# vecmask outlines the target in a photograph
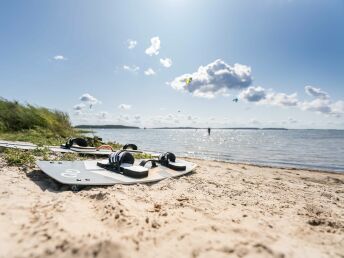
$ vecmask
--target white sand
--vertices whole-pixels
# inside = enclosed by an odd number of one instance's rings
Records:
[[[89,188],[76,193],[61,188],[53,181],[38,170],[12,167],[6,166],[4,160],[0,156],[0,257],[174,257],[344,257],[344,175],[287,169],[266,168],[254,166],[194,160],[199,166],[193,174],[176,179],[169,179],[155,184],[147,185],[116,186],[103,188]]]

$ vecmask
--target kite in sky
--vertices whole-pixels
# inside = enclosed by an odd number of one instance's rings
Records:
[[[190,78],[186,78],[185,81],[188,86],[192,81],[192,77],[188,77]]]

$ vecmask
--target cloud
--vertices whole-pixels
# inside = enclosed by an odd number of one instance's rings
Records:
[[[319,112],[320,113],[328,114],[332,113],[332,110],[330,101],[326,99],[316,99],[312,101],[306,101],[301,103],[300,106],[302,110]]]
[[[120,104],[118,107],[119,109],[124,110],[130,110],[131,109],[131,105],[125,104]]]
[[[239,98],[242,99],[243,99],[249,102],[258,102],[266,98],[266,93],[265,89],[259,86],[258,87],[252,86],[251,86],[239,93]]]
[[[154,70],[152,68],[148,68],[145,72],[144,70],[144,74],[148,76],[153,75],[155,75],[156,74]]]
[[[262,102],[265,104],[267,104],[275,106],[296,106],[300,103],[299,102],[297,98],[297,94],[296,93],[290,94],[289,95],[284,93],[268,93],[266,97]]]
[[[148,47],[145,51],[146,54],[150,56],[157,55],[159,54],[160,45],[160,41],[159,37],[152,37],[150,40],[151,44],[150,47]]]
[[[54,60],[61,61],[65,61],[68,59],[62,55],[57,55],[53,57]]]
[[[310,86],[306,86],[305,89],[306,93],[314,97],[315,99],[311,101],[305,101],[300,103],[300,108],[303,110],[310,111],[314,111],[318,113],[320,113],[332,115],[340,117],[340,116],[344,115],[344,101],[340,100],[335,102],[331,101],[329,94],[327,92],[323,91],[319,88],[317,88]]]
[[[340,100],[336,102],[331,105],[332,112],[335,114],[344,114],[344,101]]]
[[[83,94],[79,99],[80,99],[80,100],[89,104],[96,104],[101,103],[100,101],[93,96],[88,93]]]
[[[305,86],[305,92],[309,95],[315,98],[325,99],[329,99],[330,97],[328,93],[324,91],[323,92],[320,88],[316,88],[312,86],[308,85],[309,86]]]
[[[331,115],[340,116],[344,114],[344,101],[339,101],[335,102],[331,101],[329,94],[323,91],[319,88],[315,88],[311,86],[306,86],[305,89],[306,93],[316,98],[311,101],[302,101],[298,100],[297,93],[290,94],[282,93],[276,93],[270,90],[269,91],[259,86],[251,86],[239,93],[239,98],[248,102],[254,102],[260,104],[275,106],[292,107],[297,107],[302,110],[307,111],[311,111],[319,113]]]
[[[72,108],[75,110],[78,110],[79,111],[85,108],[86,107],[85,104],[81,103],[76,105]]]
[[[135,73],[135,72],[139,71],[140,68],[138,66],[134,65],[133,66],[123,65],[123,69],[127,71]]]
[[[234,64],[232,67],[220,59],[219,59],[205,66],[200,66],[197,71],[191,74],[185,74],[175,78],[170,84],[172,88],[182,91],[186,91],[191,93],[195,96],[199,97],[212,98],[218,95],[228,95],[228,90],[243,89],[251,85],[252,82],[251,69],[249,66],[238,64]],[[191,77],[192,81],[188,84],[186,83],[186,79]]]
[[[138,42],[134,40],[128,39],[127,41],[127,45],[128,49],[134,49],[138,43]]]
[[[296,106],[300,103],[299,102],[297,98],[297,94],[295,93],[289,95],[284,93],[277,93],[269,91],[260,86],[251,86],[239,93],[239,98],[244,100],[248,102],[254,102],[262,104],[270,105],[275,106]]]
[[[160,62],[164,67],[168,68],[172,66],[172,60],[169,58],[162,59],[161,57]]]

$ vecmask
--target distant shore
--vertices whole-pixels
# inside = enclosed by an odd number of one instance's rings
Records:
[[[207,127],[155,127],[145,128],[147,127],[142,128],[134,126],[116,125],[77,125],[73,127],[79,129],[207,129]],[[225,129],[234,130],[290,130],[286,128],[268,128],[248,127],[211,127],[211,129],[216,129],[227,130]]]
[[[77,125],[73,127],[79,129],[139,129],[141,128],[133,126],[117,125]]]

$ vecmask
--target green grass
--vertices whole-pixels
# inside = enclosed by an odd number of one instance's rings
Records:
[[[55,159],[55,160],[66,161],[71,161],[83,159],[76,153],[63,153],[62,155]]]
[[[33,166],[35,162],[35,158],[31,151],[24,151],[16,149],[11,149],[9,148],[4,151],[4,157],[8,165],[13,166],[22,166],[24,165],[29,166]]]
[[[59,145],[64,142],[65,142],[67,138],[61,136],[55,133],[48,129],[40,128],[36,128],[38,129],[32,129],[19,131],[9,132],[0,132],[0,139],[12,141],[23,141],[30,142],[36,144],[40,146],[47,145]]]
[[[27,104],[28,105],[23,105],[16,101],[10,101],[0,98],[0,130],[3,132],[13,132],[40,128],[44,128],[49,130],[63,137],[68,137],[73,130],[69,118],[67,114],[63,112],[55,110],[51,110],[43,107],[38,107]]]
[[[32,154],[35,156],[41,157],[41,159],[45,160],[49,160],[50,158],[50,150],[46,147],[39,147],[37,148],[33,150],[32,149]]]
[[[56,110],[52,110],[42,107],[38,107],[28,104],[24,105],[16,101],[10,101],[0,98],[0,139],[22,141],[28,141],[40,145],[58,145],[65,141],[67,137],[78,136],[82,134],[79,130],[74,129],[71,124],[68,114]]]

